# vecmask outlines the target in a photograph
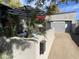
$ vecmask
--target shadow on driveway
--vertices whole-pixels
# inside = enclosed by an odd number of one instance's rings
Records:
[[[70,33],[72,39],[77,45],[79,48],[79,35],[73,34],[75,33]]]

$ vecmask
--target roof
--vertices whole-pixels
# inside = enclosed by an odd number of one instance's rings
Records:
[[[53,15],[65,14],[72,13],[76,13],[76,11],[72,11],[68,12],[63,12],[52,14]]]

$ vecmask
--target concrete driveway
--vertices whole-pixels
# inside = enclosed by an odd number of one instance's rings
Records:
[[[79,59],[79,48],[74,42],[71,38],[71,36],[67,33],[55,33],[55,37],[56,35],[53,45],[52,43],[51,51],[50,51],[48,59]]]

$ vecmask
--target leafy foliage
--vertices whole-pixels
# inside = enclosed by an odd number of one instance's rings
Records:
[[[18,7],[16,8],[20,7],[20,3],[19,0],[9,0],[9,6],[12,7]]]
[[[48,8],[47,14],[49,15],[59,12],[59,10],[55,4],[51,4]]]
[[[2,1],[3,0],[0,0],[0,4]]]
[[[11,7],[17,8],[20,7],[21,3],[20,5],[20,0],[6,0],[6,3],[5,0],[0,0],[0,3],[4,2]]]

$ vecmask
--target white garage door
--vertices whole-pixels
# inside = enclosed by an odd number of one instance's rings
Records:
[[[57,32],[65,32],[65,22],[52,22],[51,25],[52,28]]]

